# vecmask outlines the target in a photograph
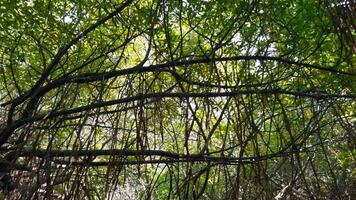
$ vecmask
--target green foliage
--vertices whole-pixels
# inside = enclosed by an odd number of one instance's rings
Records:
[[[338,8],[346,12],[354,7],[348,4],[328,4],[321,1],[282,1],[278,0],[250,1],[217,0],[213,1],[91,1],[40,1],[36,0],[20,1],[6,0],[0,2],[0,137],[0,162],[11,152],[17,152],[17,158],[10,161],[20,166],[2,174],[10,174],[17,188],[8,192],[2,180],[0,198],[94,199],[279,199],[352,198],[355,193],[355,165],[356,81],[354,52],[342,30],[335,25],[335,14]],[[350,20],[351,15],[339,15],[342,20]],[[96,154],[103,150],[114,150],[117,152]]]

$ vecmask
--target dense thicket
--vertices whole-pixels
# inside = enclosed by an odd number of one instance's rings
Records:
[[[356,131],[355,4],[350,1],[271,0],[251,1],[217,0],[213,1],[139,0],[113,1],[73,0],[64,1],[6,0],[0,3],[0,198],[16,199],[350,199],[356,196],[355,143]]]

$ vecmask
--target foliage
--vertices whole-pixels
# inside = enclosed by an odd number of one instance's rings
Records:
[[[0,176],[1,198],[14,199],[274,199],[346,199],[356,196],[355,185],[356,82],[354,33],[352,20],[356,5],[349,1],[284,1],[278,0],[248,1],[208,0],[200,1],[147,0],[105,1],[42,1],[32,0],[22,1],[6,0],[0,2],[0,82]]]

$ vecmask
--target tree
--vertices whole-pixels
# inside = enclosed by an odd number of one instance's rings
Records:
[[[26,1],[13,0],[0,2],[1,73],[0,99],[1,103],[0,140],[0,176],[1,198],[14,199],[276,199],[308,199],[327,198],[346,199],[356,195],[355,186],[356,81],[354,32],[352,23],[355,4],[349,1],[225,1],[176,1],[170,0],[148,1]]]

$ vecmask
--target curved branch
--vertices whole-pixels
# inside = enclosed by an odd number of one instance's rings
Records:
[[[204,58],[206,59],[189,60],[183,61],[176,61],[142,67],[141,68],[141,64],[137,66],[131,68],[113,71],[109,72],[97,73],[89,73],[76,76],[72,76],[56,80],[49,84],[45,86],[38,88],[38,96],[44,95],[46,93],[55,88],[57,88],[66,84],[75,83],[88,83],[102,80],[106,80],[111,78],[120,76],[133,74],[137,73],[154,72],[173,67],[177,67],[182,66],[186,67],[190,65],[197,64],[210,63],[211,59]],[[274,61],[294,65],[300,66],[312,69],[315,69],[338,74],[352,76],[356,76],[356,72],[348,72],[342,71],[332,68],[327,68],[315,65],[294,61],[287,60],[282,58],[267,56],[236,56],[234,57],[228,57],[216,58],[215,61],[224,62],[228,61],[255,60]],[[23,97],[19,97],[11,101],[1,104],[1,106],[4,106],[21,101]]]
[[[132,102],[139,100],[156,98],[160,99],[165,98],[185,98],[189,97],[198,98],[203,98],[226,97],[240,95],[247,95],[256,94],[271,95],[282,94],[300,97],[317,99],[342,98],[356,99],[356,94],[341,95],[337,94],[326,94],[305,92],[301,91],[301,92],[290,91],[278,89],[273,89],[269,90],[242,90],[227,92],[216,92],[194,93],[163,93],[141,94],[135,96],[129,97],[108,101],[99,102],[79,107],[66,110],[58,111],[51,111],[47,113],[34,116],[30,117],[23,118],[18,120],[4,128],[0,133],[0,146],[4,144],[10,136],[14,130],[28,123],[29,123],[45,119],[48,119],[60,116],[83,112],[84,111],[102,107],[110,106],[123,103]]]

